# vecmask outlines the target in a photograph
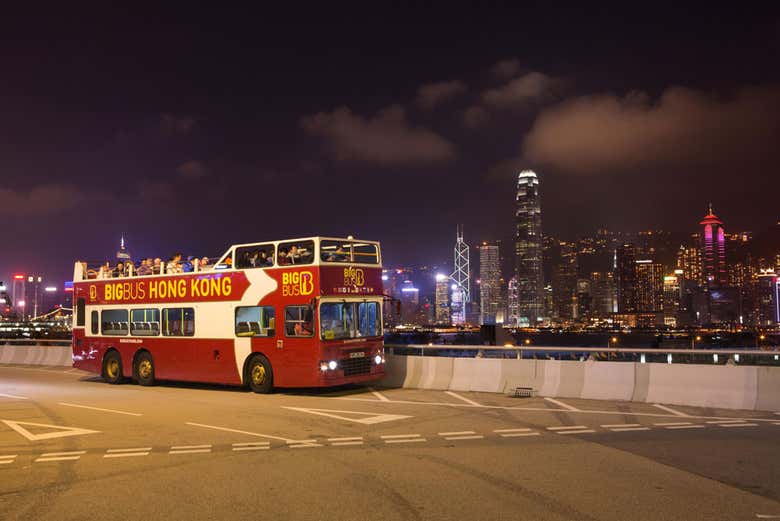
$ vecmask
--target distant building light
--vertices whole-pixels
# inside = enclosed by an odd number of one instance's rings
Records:
[[[652,263],[652,260],[648,259],[644,259],[640,260],[636,260],[635,262],[638,264],[647,264]]]
[[[417,288],[413,288],[408,287],[400,289],[403,292],[417,292],[420,290]]]
[[[24,280],[25,276],[24,274],[16,274],[12,277],[16,280]]]
[[[25,302],[24,300],[20,300],[19,302],[18,300],[17,306],[19,307],[23,307],[25,306]]]
[[[57,288],[53,286],[48,286],[44,288],[45,293],[46,292],[56,292],[57,290]]]
[[[7,287],[4,285],[0,285],[0,292],[5,291],[7,291]]]
[[[28,282],[33,282],[34,278],[33,276],[29,276],[27,279]]]
[[[381,278],[382,281],[388,281],[389,279],[388,275],[382,275]]]
[[[442,282],[447,280],[449,278],[444,274],[439,273],[438,275],[437,273],[435,278],[437,282]]]

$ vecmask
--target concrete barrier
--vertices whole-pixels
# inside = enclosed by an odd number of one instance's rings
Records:
[[[642,402],[717,408],[780,411],[780,367],[770,367],[722,365],[670,364],[655,363],[537,360],[432,357],[387,355],[387,375],[382,384],[386,386],[444,390],[510,393],[517,387],[533,387],[540,396]]]
[[[72,366],[72,346],[35,345],[0,345],[0,364],[40,365],[57,366]]]

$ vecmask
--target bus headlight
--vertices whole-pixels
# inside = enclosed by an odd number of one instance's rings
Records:
[[[328,362],[328,368],[331,370],[336,370],[338,366],[338,365],[336,361],[332,361]]]
[[[376,365],[380,365],[383,361],[383,360],[381,355],[377,354],[374,359]]]

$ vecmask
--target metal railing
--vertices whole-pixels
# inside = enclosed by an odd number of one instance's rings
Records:
[[[0,338],[0,346],[6,345],[13,346],[32,346],[39,345],[62,346],[68,346],[72,345],[72,339],[43,339],[21,338]]]
[[[391,354],[414,356],[444,356],[486,358],[544,359],[584,361],[588,360],[651,363],[696,363],[719,364],[733,363],[743,365],[780,365],[780,349],[763,350],[752,347],[720,348],[716,349],[646,348],[584,347],[558,346],[531,346],[525,345],[513,346],[408,344],[386,344],[385,349]]]

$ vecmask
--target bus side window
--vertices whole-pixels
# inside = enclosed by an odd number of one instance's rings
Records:
[[[271,337],[275,336],[275,331],[274,327],[275,319],[275,312],[273,306],[243,306],[236,308],[235,317],[235,335],[241,337]]]
[[[76,306],[76,327],[83,327],[85,324],[85,298],[78,298]]]
[[[94,310],[91,313],[91,334],[96,335],[99,333],[99,315],[98,311]]]
[[[313,337],[313,314],[312,307],[307,305],[300,306],[285,306],[285,335],[289,337]]]

